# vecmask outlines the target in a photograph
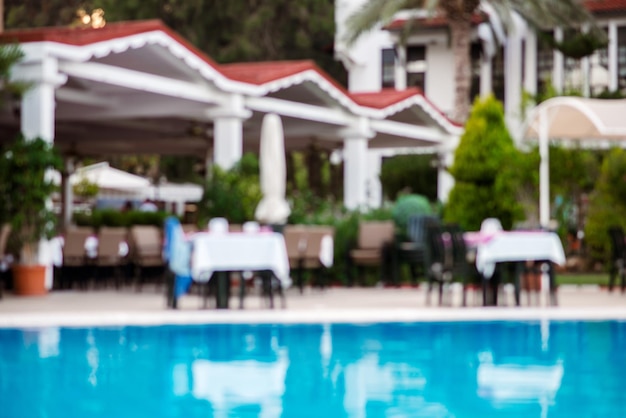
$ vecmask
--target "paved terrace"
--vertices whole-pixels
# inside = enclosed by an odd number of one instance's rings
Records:
[[[234,296],[230,302],[231,310],[204,309],[201,298],[196,295],[187,295],[180,299],[180,310],[170,310],[165,307],[165,298],[161,290],[147,287],[140,293],[129,288],[120,290],[56,291],[41,297],[17,297],[7,292],[0,301],[0,326],[77,325],[105,325],[220,322],[318,322],[322,321],[345,322],[444,320],[549,319],[626,319],[626,295],[616,291],[612,293],[594,286],[561,286],[558,291],[559,307],[546,307],[538,304],[535,299],[532,306],[528,306],[527,295],[522,294],[522,307],[513,307],[511,291],[505,292],[504,301],[508,302],[506,306],[480,307],[480,298],[470,292],[468,299],[469,307],[460,307],[460,293],[453,294],[452,300],[453,306],[438,307],[436,303],[436,295],[433,291],[433,305],[427,305],[424,285],[417,288],[354,288],[306,289],[303,295],[295,289],[289,289],[286,293],[286,308],[281,308],[280,299],[276,299],[277,308],[273,310],[267,309],[264,300],[253,294],[246,297],[244,310],[237,309],[239,301]]]

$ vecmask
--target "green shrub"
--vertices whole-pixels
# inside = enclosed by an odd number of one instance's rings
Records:
[[[399,197],[393,206],[391,213],[397,229],[400,233],[404,233],[406,231],[409,218],[413,215],[429,215],[433,213],[431,206],[427,198],[424,196],[416,194],[407,194]]]
[[[437,168],[432,166],[434,154],[414,154],[412,155],[398,155],[384,159],[381,168],[380,179],[385,196],[392,201],[396,200],[400,194],[404,191],[425,196],[429,200],[434,202],[437,198]]]
[[[608,262],[610,255],[610,242],[608,232],[610,226],[620,226],[626,229],[626,196],[624,185],[626,177],[626,150],[619,148],[614,148],[608,154],[602,164],[599,177],[594,191],[590,196],[587,221],[585,227],[585,239],[590,255],[594,260]]]

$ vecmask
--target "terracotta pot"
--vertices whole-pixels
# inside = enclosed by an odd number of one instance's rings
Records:
[[[12,269],[13,273],[13,278],[14,292],[16,295],[27,296],[47,295],[47,290],[45,286],[46,266],[40,265],[14,265]]]

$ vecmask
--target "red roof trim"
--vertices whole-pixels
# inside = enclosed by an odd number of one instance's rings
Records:
[[[626,0],[585,0],[584,4],[588,11],[595,13],[626,12]]]
[[[35,28],[8,30],[0,34],[0,43],[6,43],[54,42],[77,46],[83,46],[92,44],[154,31],[162,31],[210,65],[217,69],[217,64],[209,57],[161,21],[156,20],[144,20],[107,23],[103,28],[87,28],[53,27]]]
[[[159,20],[145,20],[143,21],[113,22],[100,29],[88,28],[52,27],[9,30],[0,34],[0,43],[17,42],[21,43],[40,42],[55,42],[69,45],[82,46],[154,31],[162,31],[177,42],[231,80],[259,86],[265,84],[290,77],[308,71],[314,71],[327,81],[348,98],[358,105],[379,110],[400,102],[416,95],[424,98],[428,104],[452,124],[457,125],[451,121],[433,104],[424,97],[420,89],[414,88],[403,90],[386,89],[373,93],[351,93],[317,65],[313,60],[242,63],[219,65],[188,41]]]
[[[441,15],[431,17],[414,19],[417,28],[439,28],[448,26],[448,21],[446,17]],[[383,28],[387,30],[400,30],[411,20],[404,18],[394,20]],[[486,21],[487,17],[482,13],[476,13],[472,15],[471,22],[473,25],[477,25]]]

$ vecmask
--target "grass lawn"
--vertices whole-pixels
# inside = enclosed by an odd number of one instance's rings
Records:
[[[557,273],[556,281],[558,285],[568,284],[587,285],[591,284],[598,285],[608,285],[609,275],[608,273]],[[619,283],[619,278],[615,280]]]

